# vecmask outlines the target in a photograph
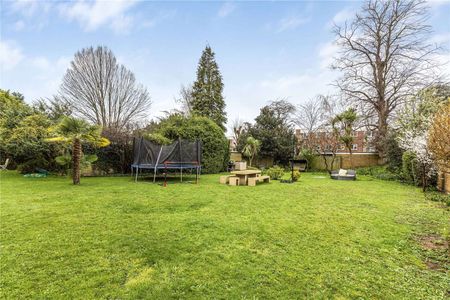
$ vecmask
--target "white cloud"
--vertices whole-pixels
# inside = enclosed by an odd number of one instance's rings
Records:
[[[47,58],[43,57],[38,57],[31,59],[31,63],[33,66],[42,70],[46,70],[50,68],[50,63]]]
[[[450,4],[450,1],[446,0],[428,0],[426,1],[429,6],[433,9],[437,8],[441,6]]]
[[[69,18],[69,20],[74,20],[80,23],[84,30],[89,31],[95,30],[103,26],[107,26],[118,32],[126,32],[133,25],[133,19],[131,15],[126,15],[126,11],[132,7],[136,2],[131,0],[127,0],[105,1],[97,0],[93,2],[80,1],[72,4],[62,5],[60,11],[63,16]]]
[[[236,8],[236,6],[235,4],[230,2],[225,2],[220,8],[218,12],[218,16],[222,18],[226,17],[232,13]]]
[[[31,18],[39,14],[40,15],[47,14],[50,10],[52,7],[53,3],[50,1],[46,1],[24,0],[16,0],[10,2],[12,11],[13,11],[22,15],[27,18]]]
[[[21,62],[24,56],[23,57],[22,51],[18,45],[13,41],[0,41],[0,65],[2,70],[10,70],[14,68],[15,66]]]
[[[319,57],[319,64],[321,69],[325,69],[329,68],[339,50],[339,48],[337,44],[331,41],[322,45],[319,49],[318,55]]]
[[[332,20],[327,24],[327,27],[331,27],[335,24],[339,25],[350,19],[352,19],[355,15],[355,9],[348,7],[341,10],[333,16]]]
[[[450,42],[450,32],[446,32],[448,33],[442,33],[433,35],[430,39],[429,42],[435,44],[441,45],[442,44],[446,44]]]
[[[301,25],[308,23],[311,19],[310,17],[293,16],[289,16],[284,18],[280,20],[278,24],[278,28],[277,32],[282,32],[288,30],[292,30],[297,28]]]
[[[308,75],[286,75],[288,76],[283,76],[273,79],[267,80],[267,79],[260,82],[261,87],[263,88],[267,88],[277,90],[284,90],[289,89],[293,87],[298,86],[305,83],[308,79]]]
[[[16,31],[20,31],[24,29],[25,27],[25,22],[22,20],[18,20],[20,21],[15,22],[13,26],[14,30]]]
[[[177,12],[175,10],[171,10],[169,11],[162,11],[152,18],[148,18],[148,16],[147,15],[144,19],[141,15],[137,18],[141,28],[150,28],[155,26],[159,23],[167,19],[170,19],[175,17]]]

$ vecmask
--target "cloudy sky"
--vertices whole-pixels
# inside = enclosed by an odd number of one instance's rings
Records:
[[[148,88],[153,100],[150,116],[154,117],[176,106],[174,99],[178,94],[181,85],[190,83],[195,79],[196,67],[203,48],[208,42],[215,52],[224,80],[228,116],[231,121],[237,118],[250,121],[258,114],[259,108],[274,99],[287,98],[296,105],[319,93],[327,93],[332,91],[330,84],[337,75],[327,68],[335,51],[331,29],[333,22],[340,23],[352,17],[362,3],[355,1],[288,1],[284,2],[252,1],[227,2],[205,1],[98,1],[7,1],[1,0],[0,62],[1,66],[0,88],[22,92],[28,102],[50,96],[56,92],[66,69],[75,52],[83,47],[101,45],[107,45],[124,65],[135,73],[138,80]],[[433,27],[433,41],[450,48],[450,1],[430,2],[431,14],[430,23]],[[450,60],[449,54],[441,57],[443,61]]]

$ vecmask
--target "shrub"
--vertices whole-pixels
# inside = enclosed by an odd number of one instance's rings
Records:
[[[309,170],[311,169],[314,162],[314,160],[316,156],[313,150],[311,149],[306,148],[302,148],[300,152],[300,158],[305,159],[306,159],[308,163],[307,168],[307,170]]]
[[[416,185],[420,182],[418,178],[420,178],[419,174],[419,170],[417,161],[416,156],[413,152],[409,151],[405,151],[402,156],[402,175],[405,181]]]
[[[434,192],[426,192],[425,194],[425,198],[430,201],[440,202],[445,204],[448,206],[450,206],[450,196],[440,192],[432,191]]]
[[[384,142],[384,146],[386,153],[387,163],[388,163],[387,167],[389,171],[393,172],[400,171],[402,167],[402,156],[404,151],[400,148],[397,139],[397,134],[392,131],[388,133],[388,134],[385,141]]]
[[[292,180],[295,182],[299,180],[301,175],[301,173],[299,171],[295,170],[292,174]]]
[[[360,175],[364,175],[373,177],[378,179],[392,181],[392,180],[396,180],[400,181],[402,180],[402,176],[396,173],[390,171],[389,167],[387,166],[375,166],[371,167],[359,168],[357,170],[357,174]]]
[[[58,155],[62,148],[61,146],[47,143],[45,140],[49,135],[49,129],[52,125],[51,121],[45,116],[41,114],[34,114],[22,118],[14,127],[9,129],[3,128],[1,142],[3,150],[7,156],[12,158],[19,168],[22,173],[34,172],[34,168],[43,168],[49,170],[54,170],[58,168],[54,162],[54,157]]]
[[[408,183],[413,184],[417,186],[422,186],[422,179],[424,175],[423,169],[416,157],[414,153],[410,151],[404,151],[402,158],[402,176],[404,180]],[[428,178],[426,187],[435,186],[437,182],[437,174],[434,173]]]
[[[202,172],[207,173],[217,173],[226,169],[226,165],[229,160],[229,145],[224,133],[220,127],[211,120],[205,117],[194,116],[190,117],[185,117],[178,115],[171,115],[171,116],[161,121],[155,133],[171,140],[175,140],[179,138],[192,140],[199,139],[202,143]]]
[[[273,180],[277,180],[281,178],[284,174],[285,173],[284,169],[278,166],[274,166],[274,167],[268,169],[265,173]]]
[[[158,133],[148,133],[150,134],[145,134],[144,137],[148,140],[160,145],[166,145],[171,144],[172,141],[169,139]]]
[[[44,158],[40,157],[39,158],[33,159],[28,160],[23,163],[19,164],[17,168],[18,171],[23,174],[31,173],[35,173],[37,168],[41,168],[48,169],[48,167],[51,163]]]

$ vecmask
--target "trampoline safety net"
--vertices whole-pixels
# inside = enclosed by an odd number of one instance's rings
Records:
[[[152,169],[154,173],[154,182],[159,169],[175,169],[180,170],[181,178],[182,181],[182,170],[185,169],[196,170],[196,179],[197,181],[201,170],[201,143],[199,140],[193,141],[179,139],[171,144],[167,145],[159,145],[142,137],[133,139],[133,148],[134,158],[131,167],[132,172],[136,170],[136,181],[140,170],[145,169]]]

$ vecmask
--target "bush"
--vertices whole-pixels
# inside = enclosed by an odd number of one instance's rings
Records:
[[[153,142],[160,145],[166,145],[171,144],[172,141],[169,139],[165,137],[160,134],[156,133],[149,133],[151,134],[146,134],[145,133],[144,138]]]
[[[18,165],[20,172],[25,173],[34,172],[34,168],[43,168],[47,170],[56,170],[58,168],[54,162],[54,158],[58,155],[62,148],[60,145],[50,144],[44,140],[49,137],[49,129],[53,123],[45,116],[41,114],[35,114],[24,117],[11,128],[4,128],[2,123],[1,130],[2,134],[1,138],[2,152],[6,156],[11,158]]]
[[[284,175],[285,171],[284,169],[278,166],[274,166],[274,167],[268,169],[265,173],[266,174],[273,180],[278,180]]]
[[[295,182],[299,180],[300,179],[301,173],[299,171],[295,170],[292,175],[292,180]]]
[[[306,148],[302,148],[300,152],[299,158],[306,159],[308,163],[307,168],[307,170],[309,170],[311,169],[315,159],[316,155],[313,150]]]
[[[413,152],[409,151],[405,151],[402,156],[402,175],[405,181],[409,183],[417,185],[421,183],[419,179],[420,177],[418,165],[417,161],[416,156]]]
[[[360,175],[364,175],[373,177],[378,179],[392,181],[396,180],[400,181],[402,180],[402,176],[397,173],[394,173],[390,171],[388,166],[374,166],[372,167],[358,168],[357,170],[357,174]]]
[[[425,174],[424,174],[423,170],[414,153],[409,151],[403,152],[402,161],[402,176],[404,180],[408,183],[413,184],[417,186],[422,186],[422,179]],[[435,186],[437,182],[437,176],[438,175],[434,174],[427,179],[427,187]]]
[[[384,147],[386,152],[386,156],[388,165],[387,164],[387,169],[392,172],[400,171],[402,168],[402,156],[404,152],[398,145],[397,136],[395,132],[391,131],[392,132],[389,132],[386,139],[384,143]]]
[[[42,168],[47,169],[50,164],[46,159],[41,157],[42,158],[31,159],[19,165],[18,165],[17,169],[20,173],[24,174],[31,173],[35,173],[37,168]]]
[[[188,118],[178,115],[171,115],[171,116],[161,121],[155,133],[171,140],[175,140],[181,138],[191,140],[199,139],[202,143],[202,172],[207,173],[217,173],[223,170],[226,170],[226,165],[229,160],[229,145],[224,133],[220,127],[211,120],[205,117],[194,116]]]
[[[434,192],[426,192],[425,194],[425,198],[430,201],[440,202],[445,204],[448,206],[450,206],[450,196],[440,192],[432,191]]]

